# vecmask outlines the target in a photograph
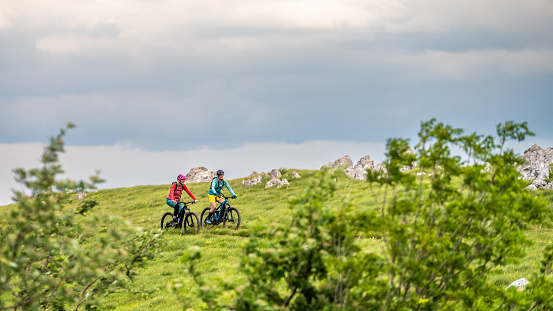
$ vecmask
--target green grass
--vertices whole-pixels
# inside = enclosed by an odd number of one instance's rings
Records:
[[[245,276],[240,272],[238,264],[242,255],[241,247],[247,240],[254,222],[288,224],[290,220],[290,212],[287,204],[289,196],[300,196],[316,171],[296,170],[302,177],[298,179],[290,178],[294,169],[281,169],[284,178],[288,179],[291,185],[278,188],[265,189],[266,176],[261,184],[246,188],[242,187],[240,179],[230,181],[231,186],[240,198],[231,201],[231,205],[238,208],[243,219],[238,231],[219,228],[203,229],[199,235],[182,235],[176,230],[167,231],[163,235],[172,243],[167,248],[161,251],[158,257],[139,270],[134,282],[129,292],[114,294],[106,298],[105,310],[182,310],[182,306],[168,288],[171,281],[180,279],[189,292],[185,300],[188,307],[195,309],[202,303],[196,298],[195,284],[186,271],[187,263],[181,263],[181,257],[192,246],[199,246],[203,252],[200,265],[196,268],[202,271],[204,278],[210,282],[217,282],[222,278],[229,280],[238,286],[246,284]],[[88,195],[95,196],[100,205],[94,208],[91,214],[119,216],[129,221],[131,226],[147,229],[157,229],[160,225],[161,215],[173,209],[166,205],[165,200],[170,184],[153,186],[142,186],[102,190]],[[524,277],[528,278],[538,270],[544,247],[552,241],[553,233],[552,228],[531,227],[528,232],[528,236],[535,244],[527,248],[527,255],[519,264],[505,267],[502,274],[490,275],[490,281],[500,287],[505,287],[514,280]],[[375,202],[383,196],[366,182],[343,177],[337,180],[338,189],[329,203],[336,203],[345,198],[360,209],[380,207]],[[198,198],[199,204],[190,206],[192,210],[200,216],[202,210],[208,206],[207,197],[208,183],[187,184],[193,194]],[[373,237],[362,237],[359,241],[363,248],[372,252],[383,252],[382,241]],[[553,205],[553,191],[539,192]],[[0,208],[0,213],[6,213],[15,208],[14,204]],[[0,214],[0,226],[7,225]],[[68,205],[74,206],[78,203],[74,201]]]

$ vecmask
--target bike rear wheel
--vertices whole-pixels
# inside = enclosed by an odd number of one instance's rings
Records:
[[[197,234],[200,232],[201,226],[198,216],[195,212],[190,212],[186,214],[183,224],[184,231],[186,235],[191,234]]]
[[[202,225],[202,226],[207,227],[212,225],[210,224],[204,223],[209,215],[210,207],[207,207],[202,211],[200,221]]]
[[[173,215],[171,212],[167,212],[162,216],[161,223],[161,230],[164,230],[173,227],[167,226],[172,223],[173,219]]]
[[[239,228],[241,220],[241,216],[239,212],[236,208],[232,207],[229,207],[227,211],[225,216],[223,220],[223,227],[226,228],[228,223],[230,229],[236,230]]]

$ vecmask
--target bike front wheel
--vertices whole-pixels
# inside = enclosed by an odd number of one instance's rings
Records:
[[[198,216],[195,212],[190,212],[186,214],[183,225],[184,231],[186,235],[191,234],[197,234],[200,232],[201,226]]]
[[[170,228],[172,228],[168,225],[171,224],[173,220],[173,214],[169,212],[167,212],[162,216],[161,223],[161,230],[164,230]]]
[[[232,207],[231,207],[229,208],[228,208],[227,212],[223,220],[223,227],[226,228],[228,223],[229,228],[235,230],[239,228],[241,220],[241,216],[239,212],[236,208]]]

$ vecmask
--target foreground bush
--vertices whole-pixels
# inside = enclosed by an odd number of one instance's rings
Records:
[[[550,210],[544,200],[523,190],[526,185],[516,170],[521,160],[510,150],[503,148],[508,138],[520,141],[532,134],[524,123],[507,122],[497,126],[497,136],[463,135],[463,131],[431,120],[422,124],[415,155],[408,152],[408,140],[391,138],[387,144],[385,171],[368,173],[368,181],[376,185],[374,193],[384,193],[380,207],[376,212],[354,207],[343,198],[340,204],[329,204],[336,188],[335,178],[341,178],[342,173],[324,171],[312,180],[302,196],[290,200],[292,220],[289,226],[275,226],[265,239],[253,235],[243,248],[244,255],[239,266],[247,277],[247,285],[238,289],[228,282],[213,285],[206,282],[192,264],[187,265],[198,286],[198,292],[207,309],[224,310],[504,310],[553,309],[553,302],[547,293],[553,289],[550,275],[552,248],[546,249],[542,270],[535,275],[526,291],[504,290],[490,284],[487,278],[490,273],[507,264],[517,264],[524,255],[524,247],[532,243],[523,235],[529,226],[549,223]],[[359,246],[359,236],[379,236],[385,246],[385,254],[368,252]],[[183,261],[198,261],[202,253],[197,249],[184,255]],[[463,157],[451,155],[453,148],[464,152]],[[177,285],[172,287],[178,295],[182,295]]]
[[[15,193],[17,208],[10,213],[7,220],[8,226],[1,228],[0,235],[0,310],[36,310],[41,309],[64,310],[92,309],[100,306],[104,297],[109,294],[127,289],[134,274],[134,269],[153,257],[163,242],[156,232],[144,232],[131,229],[120,219],[105,219],[86,215],[98,203],[89,197],[81,201],[77,209],[72,210],[64,206],[76,193],[93,189],[100,180],[98,176],[92,176],[90,182],[65,180],[57,180],[57,175],[64,173],[58,161],[58,154],[63,151],[65,129],[58,136],[51,138],[50,145],[44,148],[41,168],[28,170],[20,169],[15,170],[17,180],[31,195],[20,192]]]

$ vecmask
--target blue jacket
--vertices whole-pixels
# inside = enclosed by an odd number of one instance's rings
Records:
[[[235,194],[229,185],[227,181],[221,182],[216,178],[213,178],[209,192],[210,195],[214,195],[219,196],[221,195],[221,191],[224,185],[226,187],[230,193],[234,196],[236,196]]]

